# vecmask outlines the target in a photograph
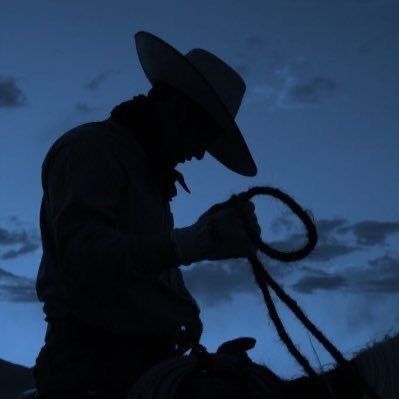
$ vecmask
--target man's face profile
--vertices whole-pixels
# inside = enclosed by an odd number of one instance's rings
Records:
[[[193,157],[199,160],[202,159],[209,145],[220,133],[219,127],[214,119],[210,117],[204,109],[183,95],[177,94],[173,101],[174,105],[181,117],[180,122],[176,128],[172,130],[170,140],[173,144],[175,148],[175,158],[177,163],[189,160]]]

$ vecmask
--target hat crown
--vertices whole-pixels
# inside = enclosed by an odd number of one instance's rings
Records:
[[[222,60],[213,54],[205,50],[196,48],[189,51],[185,56],[199,71],[212,87],[220,98],[233,118],[237,115],[240,106],[246,89],[246,84],[239,74],[232,68]]]
[[[135,34],[136,47],[141,65],[149,81],[154,85],[159,82],[165,82],[181,92],[197,103],[215,119],[220,128],[220,135],[208,147],[207,152],[228,168],[242,175],[249,176],[256,176],[257,168],[246,143],[235,121],[235,117],[241,104],[246,87],[244,81],[235,70],[213,54],[205,50],[196,48],[192,49],[186,54],[182,54],[172,46],[160,38],[148,32],[140,31]]]

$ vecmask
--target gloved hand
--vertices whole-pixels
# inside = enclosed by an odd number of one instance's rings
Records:
[[[172,237],[179,260],[182,265],[186,265],[203,260],[220,260],[224,259],[245,257],[250,253],[256,252],[257,248],[250,239],[246,231],[242,221],[233,205],[225,201],[223,208],[218,208],[219,204],[214,205],[201,215],[195,223],[189,226],[181,228],[175,228],[172,233]],[[255,213],[255,205],[249,200],[242,201],[243,210],[246,215],[249,224],[260,237],[261,232]]]

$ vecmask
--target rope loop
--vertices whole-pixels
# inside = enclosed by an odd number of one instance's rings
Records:
[[[247,233],[259,250],[271,258],[284,262],[291,262],[303,259],[313,251],[318,241],[317,230],[313,219],[292,197],[278,189],[268,186],[255,186],[245,191],[231,196],[227,202],[233,205],[242,221]],[[318,374],[312,367],[308,360],[296,347],[286,330],[278,314],[269,290],[269,285],[279,298],[294,314],[298,319],[326,349],[339,365],[345,367],[352,375],[354,382],[362,386],[365,392],[373,399],[380,399],[374,390],[357,374],[353,372],[350,364],[343,355],[309,319],[298,305],[269,274],[260,261],[256,253],[252,253],[248,256],[255,279],[262,292],[270,316],[281,339],[291,354],[302,367],[309,377],[317,378]],[[242,207],[243,201],[247,201],[257,195],[262,195],[274,197],[286,205],[301,221],[305,226],[307,237],[307,242],[303,247],[296,250],[285,252],[273,248],[263,241],[253,230]]]
[[[293,262],[304,258],[310,254],[316,246],[318,238],[315,224],[311,216],[301,208],[299,204],[290,196],[276,188],[265,186],[256,186],[247,190],[247,191],[232,195],[229,200],[242,218],[248,234],[261,251],[271,258],[285,262]],[[258,195],[270,196],[278,199],[290,208],[290,209],[303,223],[306,229],[307,237],[307,243],[300,249],[288,252],[280,251],[270,246],[266,243],[262,241],[249,225],[246,221],[245,215],[240,207],[243,200],[249,200]]]

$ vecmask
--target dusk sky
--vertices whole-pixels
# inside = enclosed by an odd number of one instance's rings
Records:
[[[262,255],[261,259],[270,272],[299,303],[310,318],[347,357],[373,340],[398,330],[399,316],[399,1],[367,0],[276,0],[128,1],[74,0],[66,2],[0,0],[0,358],[32,367],[44,340],[46,324],[34,287],[42,252],[39,224],[41,194],[41,165],[50,146],[64,132],[81,123],[106,119],[113,106],[151,88],[140,66],[134,44],[134,34],[141,29],[158,35],[183,53],[197,47],[213,52],[239,72],[247,83],[246,94],[236,119],[258,166],[258,176],[249,178],[231,172],[208,154],[202,159],[178,165],[192,193],[180,189],[171,203],[176,228],[191,224],[210,206],[254,185],[268,185],[280,188],[292,196],[315,217],[320,236],[318,246],[309,258],[289,265],[271,261]],[[268,316],[261,292],[255,283],[247,259],[233,261],[203,262],[182,269],[187,286],[201,306],[204,329],[201,343],[213,352],[223,341],[242,336],[251,336],[257,339],[256,347],[248,353],[254,361],[262,362],[283,377],[291,377],[302,372],[280,341]],[[295,248],[303,243],[302,227],[283,206],[270,199],[258,196],[254,201],[264,240],[280,247]],[[277,300],[283,320],[294,340],[317,369],[319,359],[327,368],[332,359]]]

